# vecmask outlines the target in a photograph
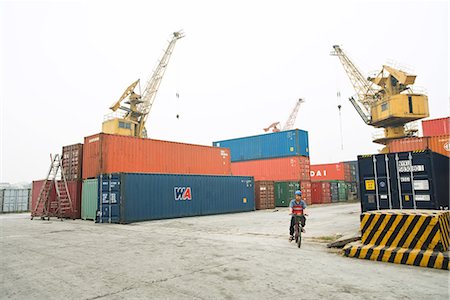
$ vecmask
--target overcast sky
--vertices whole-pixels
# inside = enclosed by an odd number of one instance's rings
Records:
[[[206,145],[215,141],[264,133],[263,128],[276,121],[285,122],[298,98],[306,99],[299,111],[295,127],[309,131],[310,157],[313,164],[355,160],[358,154],[376,153],[382,147],[371,142],[374,128],[365,125],[347,99],[355,93],[338,58],[329,55],[334,44],[340,44],[364,75],[380,69],[382,65],[391,60],[409,67],[417,74],[416,85],[426,90],[429,98],[430,118],[449,116],[449,1],[188,1],[160,0],[154,1],[0,1],[1,35],[1,75],[0,79],[1,161],[0,182],[26,182],[44,178],[49,170],[49,153],[60,153],[62,146],[83,142],[83,137],[100,132],[103,119],[110,105],[120,97],[127,86],[137,79],[147,81],[174,31],[183,29],[187,37],[178,41],[147,122],[150,138]],[[338,104],[342,105],[342,140]],[[337,91],[341,92],[341,101],[336,98]]]

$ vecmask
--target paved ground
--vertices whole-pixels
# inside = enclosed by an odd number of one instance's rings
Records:
[[[1,229],[1,290],[0,298],[25,299],[295,299],[449,299],[449,271],[369,261],[343,257],[337,251],[326,248],[326,243],[338,235],[358,232],[359,224],[359,203],[310,207],[305,240],[301,250],[287,241],[289,217],[287,208],[255,212],[143,222],[129,225],[101,224],[80,220],[52,221],[30,220],[28,214],[0,215]]]

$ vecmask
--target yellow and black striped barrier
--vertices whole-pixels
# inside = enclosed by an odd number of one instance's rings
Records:
[[[374,211],[361,214],[361,242],[347,245],[343,250],[345,256],[381,261],[443,269],[449,269],[449,231],[450,211],[440,211],[392,210]]]

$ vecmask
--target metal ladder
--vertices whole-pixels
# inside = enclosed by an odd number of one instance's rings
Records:
[[[50,154],[51,164],[47,176],[42,186],[36,203],[31,214],[31,220],[35,217],[39,217],[50,220],[50,217],[56,217],[62,219],[67,211],[73,211],[72,203],[65,176],[63,169],[61,156],[57,154],[53,156]],[[51,193],[54,187],[57,196],[52,200]]]

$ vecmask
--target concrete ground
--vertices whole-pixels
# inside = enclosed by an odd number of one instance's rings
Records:
[[[7,299],[295,299],[449,299],[449,271],[341,257],[337,250],[326,248],[326,244],[338,236],[356,233],[359,227],[359,203],[341,203],[332,205],[311,206],[301,250],[288,241],[289,214],[287,208],[231,214],[143,222],[128,225],[108,224],[96,224],[92,221],[51,219],[47,221],[29,219],[29,214],[10,214],[0,215],[1,233],[1,285],[0,298]]]

